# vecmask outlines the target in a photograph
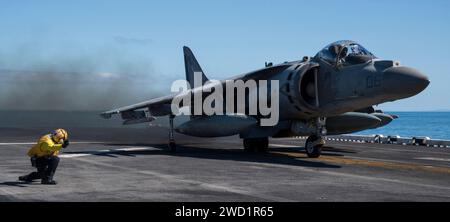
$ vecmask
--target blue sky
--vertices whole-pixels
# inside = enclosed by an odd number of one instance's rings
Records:
[[[428,75],[432,82],[425,92],[412,98],[379,106],[386,110],[450,110],[450,0],[418,1],[359,0],[355,1],[224,1],[114,1],[110,0],[44,1],[0,0],[0,65],[9,69],[23,69],[27,67],[27,60],[32,60],[35,52],[41,57],[64,59],[64,57],[86,55],[90,58],[107,54],[120,54],[119,59],[135,60],[137,66],[152,65],[148,70],[167,82],[184,77],[182,46],[187,45],[191,47],[209,78],[221,79],[262,67],[265,61],[280,62],[300,59],[305,55],[313,55],[324,46],[336,40],[351,39],[359,42],[380,58],[400,60],[403,65],[415,67]],[[147,87],[159,87],[169,92],[169,84],[154,85],[147,81]],[[112,72],[112,65],[107,63],[101,66],[103,72]],[[21,51],[29,51],[20,56]]]

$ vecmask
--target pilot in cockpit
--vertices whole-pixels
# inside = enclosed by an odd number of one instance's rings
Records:
[[[352,41],[340,41],[333,43],[326,47],[316,55],[316,57],[332,65],[337,66],[348,66],[360,64],[368,62],[376,57],[363,47],[357,43]]]

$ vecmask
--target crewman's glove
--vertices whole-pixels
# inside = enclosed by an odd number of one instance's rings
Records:
[[[32,167],[36,167],[36,158],[37,160],[36,156],[32,156],[30,159]]]
[[[65,140],[62,145],[62,148],[67,148],[65,147],[69,146],[69,140]]]

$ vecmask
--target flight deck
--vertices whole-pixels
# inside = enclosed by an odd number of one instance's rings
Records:
[[[54,178],[59,182],[57,186],[45,186],[37,182],[30,184],[17,181],[17,177],[33,170],[26,152],[39,136],[48,132],[46,127],[2,127],[0,131],[0,171],[2,175],[0,183],[0,201],[450,201],[450,148],[368,143],[354,143],[343,141],[328,141],[320,158],[314,159],[307,158],[303,148],[304,140],[299,138],[285,139],[270,139],[269,153],[247,153],[242,148],[242,140],[237,137],[229,137],[209,139],[196,138],[176,134],[178,148],[175,153],[167,150],[167,129],[162,127],[134,128],[66,127],[71,136],[71,144],[60,156],[62,160]]]

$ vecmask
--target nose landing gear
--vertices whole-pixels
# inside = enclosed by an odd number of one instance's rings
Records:
[[[322,148],[325,143],[325,140],[321,137],[316,135],[312,135],[308,137],[305,144],[305,149],[306,153],[309,158],[318,158],[321,154]]]
[[[325,143],[325,141],[322,136],[327,134],[325,127],[326,118],[322,117],[318,117],[316,121],[316,127],[317,131],[316,134],[312,135],[308,137],[305,143],[305,149],[306,153],[309,158],[317,158],[321,155],[322,149]]]

